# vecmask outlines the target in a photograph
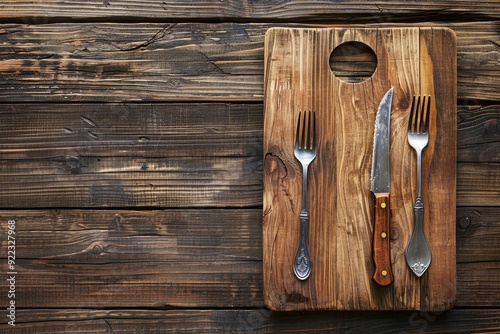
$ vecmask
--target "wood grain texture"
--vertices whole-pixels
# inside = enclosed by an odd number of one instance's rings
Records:
[[[262,132],[262,106],[254,105],[198,104],[152,104],[130,105],[126,104],[80,105],[16,105],[2,105],[0,113],[0,129],[4,139],[0,145],[0,183],[5,191],[0,196],[0,207],[84,207],[115,206],[119,207],[142,206],[252,206],[261,204],[262,180],[261,172]]]
[[[266,39],[266,90],[264,132],[264,298],[268,308],[283,310],[310,309],[344,309],[348,310],[403,309],[443,310],[452,306],[455,294],[455,183],[456,117],[455,112],[456,90],[454,82],[456,63],[451,59],[443,60],[442,54],[454,55],[456,42],[449,30],[427,28],[387,29],[277,29],[268,32]],[[373,269],[371,254],[373,197],[369,190],[373,132],[376,111],[381,97],[391,85],[395,88],[391,125],[391,164],[392,232],[391,253],[395,283],[389,288],[376,287],[371,280]],[[424,226],[433,252],[433,263],[427,275],[419,280],[411,274],[404,258],[404,250],[412,228],[412,209],[416,188],[415,157],[407,142],[406,133],[411,96],[422,93],[432,95],[434,99],[432,110],[435,116],[431,121],[431,141],[424,154],[424,200],[427,204]],[[309,239],[314,270],[307,282],[297,282],[291,272],[292,253],[298,237],[297,220],[300,189],[300,171],[292,151],[294,121],[299,110],[315,109],[319,119],[317,163],[311,164],[309,198],[311,218]],[[378,66],[373,76],[361,84],[344,83],[333,76],[328,65],[328,57],[333,49],[345,41],[361,41],[377,52]]]
[[[239,261],[258,261],[262,260],[261,247],[261,209],[180,209],[158,210],[68,210],[54,209],[52,210],[0,211],[0,221],[6,221],[14,219],[17,223],[16,232],[20,239],[16,249],[17,258],[45,260],[53,264],[96,264],[150,261],[216,263]],[[6,250],[6,241],[2,240],[2,249]],[[5,223],[1,227],[4,232]]]
[[[21,92],[26,89],[32,100],[51,101],[104,101],[109,102],[138,101],[237,100],[262,100],[262,46],[264,30],[260,26],[227,24],[149,24],[133,24],[93,23],[88,24],[22,25],[0,25],[3,50],[0,65],[0,76],[3,84],[0,88],[0,101],[22,101]]]
[[[66,104],[3,104],[0,113],[0,131],[4,137],[1,143],[2,158],[6,160],[25,159],[30,158],[44,160],[52,158],[60,162],[60,167],[76,174],[85,170],[85,166],[75,164],[74,169],[64,165],[63,157],[71,157],[76,160],[81,156],[107,157],[152,158],[180,157],[189,158],[204,156],[208,158],[260,156],[262,151],[262,105],[253,104],[201,103],[166,103],[142,104],[114,103],[90,104],[68,103]]]
[[[38,25],[22,24],[0,24],[0,102],[29,102],[33,101],[70,102],[86,101],[90,102],[157,101],[246,101],[261,102],[263,98],[263,49],[265,32],[278,24],[192,23],[142,23],[130,24],[108,23],[59,23]],[[485,100],[492,101],[500,99],[500,85],[497,79],[500,74],[499,23],[489,22],[459,23],[432,25],[452,28],[458,36],[458,98],[469,102]],[[295,27],[299,24],[282,24],[278,26]]]
[[[500,300],[497,292],[494,296],[490,295],[490,291],[494,290],[498,291],[500,288],[500,280],[497,279],[500,277],[500,263],[496,260],[495,262],[471,263],[462,264],[457,272],[457,282],[459,287],[457,290],[457,305],[469,305],[473,307],[481,307],[481,305],[488,304],[495,308],[500,308]]]
[[[288,0],[277,3],[271,2],[245,2],[234,0],[207,3],[201,2],[166,0],[150,0],[138,2],[130,0],[102,1],[98,2],[86,1],[81,1],[77,4],[59,0],[37,1],[22,1],[8,0],[3,2],[0,18],[7,19],[21,19],[26,22],[45,23],[50,19],[63,19],[67,20],[101,18],[120,20],[147,19],[169,19],[198,20],[203,19],[218,20],[241,19],[252,20],[293,20],[297,21],[338,20],[344,21],[363,20],[390,22],[406,20],[414,20],[425,13],[428,21],[430,16],[441,19],[453,15],[453,17],[466,13],[469,19],[500,18],[500,11],[488,1],[479,1],[472,3],[464,0],[458,1],[441,1],[437,3],[430,1],[381,1],[375,4],[353,1],[316,3],[302,0]]]
[[[262,296],[261,263],[256,261],[206,261],[192,262],[180,260],[150,261],[145,260],[139,261],[104,263],[81,262],[69,263],[54,262],[49,259],[25,260],[20,258],[16,263],[16,288],[16,303],[19,308],[121,308],[135,307],[140,308],[195,307],[262,307]],[[0,291],[7,296],[8,292],[7,286],[3,285]]]
[[[54,319],[58,319],[56,309],[64,307],[95,308],[99,309],[143,307],[147,308],[204,307],[263,307],[261,251],[262,243],[261,209],[135,210],[62,210],[0,210],[0,221],[16,220],[18,272],[19,276],[17,301],[25,307],[39,308],[52,308]],[[470,207],[460,210],[457,232],[457,307],[466,308],[470,305],[486,307],[499,307],[497,278],[500,274],[498,243],[500,231],[497,208]],[[7,243],[3,239],[0,244],[0,254],[6,254]],[[0,294],[6,295],[7,285],[0,285]],[[4,222],[0,227],[4,236],[6,226]],[[28,321],[24,316],[19,316],[19,322]],[[332,317],[338,313],[324,313]],[[399,313],[387,313],[394,317]],[[467,216],[471,222],[467,226]]]
[[[457,204],[460,206],[500,206],[500,164],[496,163],[461,163],[457,165]]]
[[[0,160],[3,165],[0,181],[25,175],[18,185],[2,189],[2,201],[15,210],[0,210],[0,260],[6,264],[5,221],[14,217],[18,220],[20,258],[28,276],[21,279],[16,329],[0,321],[0,333],[274,333],[279,332],[400,333],[500,333],[500,292],[498,202],[493,199],[500,187],[498,176],[498,103],[500,99],[499,6],[490,1],[385,1],[374,3],[355,1],[265,1],[117,0],[82,1],[43,0],[4,0],[0,5],[0,111],[11,110],[11,116],[2,115]],[[239,196],[231,178],[219,168],[239,166],[246,158],[262,158],[263,45],[265,31],[272,27],[307,27],[306,23],[321,23],[321,27],[350,24],[360,27],[434,26],[451,28],[457,33],[458,115],[458,169],[467,166],[457,179],[460,202],[477,206],[457,207],[457,309],[445,312],[273,312],[263,308],[262,275],[260,266],[262,189],[245,193],[238,199],[218,200],[220,206],[238,205],[228,211],[209,208],[216,198],[195,201],[191,196],[198,183],[207,184],[210,177],[224,177],[229,187],[225,196]],[[127,180],[127,195],[149,178],[167,185],[175,178],[191,195],[167,201],[164,189],[142,188],[141,201],[121,201],[124,195],[99,196],[93,203],[77,200],[69,189],[84,177],[98,183],[105,175]],[[253,102],[247,114],[233,104],[213,104],[209,102]],[[31,210],[40,196],[53,210]],[[186,101],[188,105],[152,105],[143,101],[165,102]],[[0,284],[0,306],[7,306],[5,284]],[[287,172],[276,158],[271,160],[282,175]],[[68,199],[76,206],[74,210],[61,209]],[[246,174],[261,183],[261,174]],[[156,205],[173,206],[163,212]],[[206,265],[219,258],[216,268]],[[142,104],[120,104],[125,101],[138,101]],[[258,168],[254,163],[244,164],[247,168]],[[132,206],[125,210],[120,202]],[[118,206],[105,211],[104,206]],[[5,310],[0,315],[6,321]]]
[[[54,308],[165,307],[262,307],[261,252],[261,211],[256,209],[246,210],[189,210],[180,209],[163,211],[85,210],[62,210],[0,211],[1,222],[12,219],[16,221],[16,299],[18,307],[39,308]],[[7,243],[5,238],[1,243],[2,254],[7,254]],[[7,295],[7,285],[3,284],[0,288],[2,294]],[[0,226],[4,232],[6,225]]]
[[[361,334],[369,334],[375,332],[394,333],[447,333],[451,332],[459,334],[482,333],[494,333],[500,330],[498,310],[479,309],[458,309],[445,312],[432,313],[424,312],[401,312],[397,313],[387,312],[298,312],[278,313],[263,309],[253,309],[241,310],[227,309],[197,310],[193,309],[163,310],[132,309],[118,310],[68,309],[62,310],[39,309],[35,310],[19,310],[20,320],[16,327],[15,333],[109,333],[208,333],[272,333],[302,331],[309,333],[336,332],[355,332]],[[0,323],[0,330],[9,329],[5,323]]]
[[[476,262],[480,259],[486,262],[496,262],[500,261],[500,243],[497,238],[500,238],[500,220],[497,218],[500,217],[500,208],[496,207],[459,207],[457,210],[457,258],[458,263],[471,262]]]
[[[458,111],[458,124],[457,145],[459,148],[457,158],[458,162],[463,162],[496,163],[500,162],[500,105],[481,106],[475,105],[461,105]]]

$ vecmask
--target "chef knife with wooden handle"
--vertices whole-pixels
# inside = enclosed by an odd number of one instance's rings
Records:
[[[373,149],[372,164],[370,183],[370,190],[375,195],[375,200],[372,253],[375,267],[373,276],[373,280],[380,286],[390,286],[393,282],[393,276],[391,267],[390,248],[390,240],[389,236],[390,228],[390,166],[389,162],[390,116],[393,94],[393,88],[390,88],[381,100],[377,113],[375,125]]]

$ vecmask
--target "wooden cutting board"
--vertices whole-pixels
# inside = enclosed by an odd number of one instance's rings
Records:
[[[274,310],[423,310],[438,311],[452,308],[456,294],[456,245],[455,240],[456,182],[456,41],[454,33],[448,29],[411,27],[368,29],[333,28],[310,29],[277,28],[267,31],[265,42],[264,186],[263,211],[263,276],[265,305]],[[375,116],[381,98],[392,85],[394,89],[391,117],[390,161],[391,165],[391,255],[394,283],[388,287],[379,287],[372,280],[374,266],[372,258],[373,196],[369,190]],[[416,194],[416,155],[407,140],[407,125],[413,94],[427,94],[432,95],[430,141],[423,155],[423,193],[425,209],[424,229],[432,251],[432,262],[427,272],[419,279],[407,268],[404,252],[413,228],[413,205]],[[294,275],[292,264],[298,242],[302,179],[301,166],[292,153],[298,112],[305,110],[316,110],[318,138],[318,156],[310,166],[308,195],[310,219],[308,240],[311,254],[312,272],[308,280],[300,281]],[[350,82],[349,74],[369,68],[369,57],[348,47],[357,41],[376,54],[375,72],[363,82]],[[331,53],[336,50],[333,63],[341,66],[333,73],[330,63]]]

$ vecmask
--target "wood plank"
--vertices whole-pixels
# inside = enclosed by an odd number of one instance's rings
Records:
[[[152,210],[58,210],[24,210],[0,211],[0,222],[16,221],[16,235],[18,239],[15,256],[20,259],[35,259],[46,260],[51,264],[59,263],[68,264],[100,264],[138,261],[208,262],[236,261],[260,261],[262,257],[262,226],[261,222],[262,213],[261,209],[238,209],[232,210],[210,209],[196,210],[188,209]],[[2,251],[1,256],[6,257],[6,240],[1,240]]]
[[[140,160],[131,158],[112,158],[101,167],[96,166],[96,171],[89,170],[75,174],[62,168],[58,170],[59,160],[33,160],[26,164],[20,164],[22,174],[12,175],[7,171],[15,166],[4,159],[0,164],[0,171],[3,175],[0,182],[3,191],[0,197],[0,208],[41,207],[123,207],[238,207],[253,206],[261,204],[262,188],[261,158],[209,158],[205,157],[191,158],[178,157],[161,159],[145,158]],[[90,158],[80,157],[76,163],[94,163],[98,166],[104,159],[94,157]],[[72,166],[73,160],[63,158],[63,166],[68,163]],[[144,171],[142,166],[152,166],[157,170]]]
[[[16,259],[15,270],[16,291],[15,295],[16,305],[21,308],[117,308],[142,307],[155,308],[178,307],[262,307],[262,279],[260,261],[201,261],[197,262],[169,260],[165,254],[166,261],[140,261],[101,263],[68,262],[64,263],[47,259]],[[5,283],[0,289],[1,293],[7,297],[8,287]]]
[[[263,303],[262,290],[261,209],[243,209],[221,210],[215,209],[193,210],[178,209],[174,210],[119,211],[110,210],[1,210],[0,217],[4,229],[7,220],[16,220],[16,285],[18,289],[16,300],[24,307],[44,308],[75,307],[157,307],[173,306],[194,307],[261,307]],[[498,295],[500,288],[498,283],[500,275],[498,241],[500,230],[497,217],[498,209],[475,207],[460,211],[457,231],[458,291],[457,306],[499,307]],[[0,259],[6,262],[7,240],[0,240]],[[465,215],[474,214],[469,227],[461,220]],[[0,285],[0,295],[6,295],[7,285]]]
[[[138,101],[237,100],[262,100],[262,44],[264,31],[261,26],[230,24],[162,24],[142,23],[136,24],[93,23],[89,24],[21,25],[1,25],[2,49],[0,68],[0,101],[26,101],[21,92],[28,89],[31,101],[108,101],[113,102]]]
[[[457,160],[460,162],[478,162],[482,163],[487,162],[500,162],[500,105],[485,106],[469,105],[459,106],[458,115],[458,136],[457,140],[458,152]]]
[[[95,104],[2,104],[0,112],[0,131],[4,137],[0,145],[2,160],[27,159],[53,160],[54,164],[75,174],[91,170],[95,171],[99,169],[88,161],[86,165],[77,161],[82,157],[118,158],[123,157],[136,158],[195,157],[199,156],[212,157],[246,157],[260,155],[262,151],[262,105],[256,104],[197,103],[188,104],[178,103],[129,104],[125,103]],[[140,167],[146,170],[160,166]],[[103,160],[103,164],[111,164]],[[71,161],[64,161],[66,157]]]
[[[420,72],[420,89],[419,94],[430,94],[434,99],[435,119],[431,121],[429,142],[422,157],[422,187],[424,206],[424,231],[432,251],[432,262],[427,274],[421,277],[420,288],[420,309],[427,311],[431,310],[438,311],[445,310],[453,307],[456,297],[456,245],[453,239],[456,234],[456,137],[457,128],[455,122],[456,109],[455,104],[457,93],[455,71],[457,67],[456,59],[451,59],[456,51],[456,36],[445,29],[422,28],[420,38],[420,55],[421,59]],[[408,211],[412,211],[406,223],[406,228],[413,233],[414,217],[413,209],[415,201],[416,187],[412,185],[409,198],[411,205],[406,207]],[[408,141],[405,128],[401,128],[403,140]],[[415,182],[415,169],[409,176],[411,181]],[[416,160],[410,160],[410,166],[416,166]],[[405,296],[404,287],[400,296]],[[402,245],[400,249],[406,249],[407,245]],[[404,163],[400,168],[405,169]],[[435,127],[431,127],[434,121]]]
[[[429,28],[356,29],[296,29],[276,28],[266,34],[266,90],[264,130],[265,173],[264,180],[264,297],[268,307],[275,310],[329,309],[354,310],[441,310],[452,307],[454,297],[455,265],[455,228],[456,113],[455,63],[443,56],[456,54],[454,34],[447,29]],[[393,238],[386,238],[392,253],[391,260],[395,278],[394,284],[385,288],[378,287],[372,280],[375,270],[372,259],[374,199],[369,189],[375,115],[381,99],[391,85],[394,89],[391,119],[391,205]],[[427,205],[424,225],[433,254],[432,268],[423,279],[417,279],[409,269],[404,256],[404,250],[413,228],[412,208],[416,190],[414,154],[407,142],[406,134],[410,104],[408,97],[417,94],[433,95],[431,139],[424,156],[424,181],[423,191]],[[313,272],[306,281],[299,281],[293,274],[292,265],[300,234],[298,226],[302,184],[300,163],[292,156],[297,116],[301,110],[316,110],[319,155],[309,168],[308,201],[310,222],[308,236]],[[354,84],[345,82],[331,74],[325,59],[331,49],[352,41],[361,42],[376,50],[378,69],[367,81]],[[390,230],[383,230],[387,237]]]
[[[16,220],[16,301],[20,307],[104,307],[154,307],[158,308],[178,306],[187,307],[249,307],[262,306],[261,245],[261,209],[220,210],[216,209],[192,210],[178,209],[174,210],[117,211],[113,210],[58,210],[0,211],[0,221]],[[2,257],[7,253],[7,239],[1,239]],[[7,295],[7,285],[0,286],[0,293]]]
[[[500,206],[500,164],[496,163],[457,163],[457,206]]]
[[[460,268],[457,272],[457,299],[456,306],[469,307],[485,307],[487,304],[489,307],[500,308],[500,262],[484,262],[466,263],[460,264]]]
[[[263,49],[265,32],[277,24],[193,23],[162,24],[158,23],[119,24],[115,23],[60,23],[36,25],[16,24],[0,24],[0,102],[48,101],[59,102],[92,101],[118,102],[127,101],[246,101],[262,102],[263,98]],[[498,22],[474,22],[439,25],[453,28],[458,38],[458,98],[463,100],[492,101],[500,99],[499,73],[500,53],[498,49]],[[279,26],[297,27],[297,24],[283,24]]]
[[[500,11],[488,1],[483,0],[472,3],[464,0],[454,1],[441,1],[437,3],[432,1],[381,1],[374,4],[355,1],[331,2],[314,3],[297,0],[288,1],[277,4],[270,2],[243,2],[235,0],[227,0],[208,4],[203,2],[194,3],[186,0],[180,1],[172,0],[158,1],[150,0],[138,2],[130,0],[124,0],[95,2],[85,1],[77,4],[59,0],[35,1],[19,1],[12,0],[4,2],[0,16],[2,20],[17,19],[34,24],[46,23],[51,19],[63,19],[67,20],[101,18],[116,20],[152,19],[185,20],[207,19],[216,20],[242,19],[249,20],[292,20],[296,21],[339,20],[343,21],[362,20],[389,22],[408,20],[425,19],[429,21],[443,20],[449,16],[455,17],[460,15],[467,14],[467,20],[477,20],[500,17]]]
[[[221,307],[262,306],[261,283],[260,210],[239,211],[206,210],[134,211],[126,212],[108,211],[62,210],[21,212],[17,211],[2,212],[1,219],[16,220],[16,297],[19,307],[105,307],[170,307],[174,306],[193,307]],[[0,291],[6,295],[6,286],[2,286]],[[6,243],[2,241],[2,248],[6,254]]]
[[[457,260],[459,263],[483,261],[500,261],[500,207],[461,207],[457,208]]]
[[[500,309],[459,309],[441,313],[413,312],[313,312],[301,313],[297,312],[277,313],[259,308],[260,309],[188,310],[183,309],[165,310],[113,309],[109,310],[75,309],[29,309],[17,310],[15,333],[111,333],[177,333],[181,332],[192,333],[260,333],[305,332],[309,333],[334,332],[369,334],[374,332],[387,333],[447,333],[452,332],[457,334],[484,333],[492,333],[500,331]],[[0,325],[0,330],[13,330],[3,321]]]
[[[0,130],[5,138],[0,145],[0,183],[4,190],[0,196],[0,207],[76,207],[115,206],[119,207],[146,206],[192,207],[197,206],[252,206],[261,204],[262,182],[262,107],[257,105],[197,104],[181,104],[127,105],[117,104],[95,105],[14,105],[4,106],[0,114]]]
[[[96,163],[96,169],[73,173],[58,168],[60,160],[32,160],[27,164],[0,161],[0,171],[3,175],[0,182],[3,191],[0,197],[0,208],[43,207],[150,207],[245,207],[259,205],[262,201],[262,170],[260,158],[219,158],[201,157],[195,158],[135,159],[131,158],[99,159],[81,157],[76,163]],[[22,174],[12,174],[7,171],[19,167]],[[63,158],[63,164],[73,161]],[[145,165],[154,167],[144,170]]]

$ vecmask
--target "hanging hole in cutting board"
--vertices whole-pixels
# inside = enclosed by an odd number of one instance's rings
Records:
[[[336,47],[331,54],[329,59],[330,67],[335,76],[344,82],[353,83],[359,83],[365,81],[371,77],[375,71],[377,66],[377,58],[375,52],[367,45],[363,43],[355,41],[351,41],[340,44]]]

